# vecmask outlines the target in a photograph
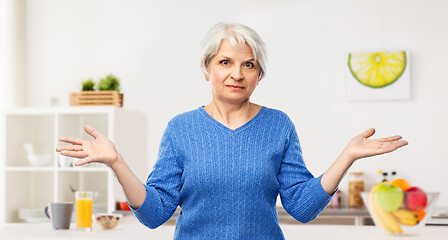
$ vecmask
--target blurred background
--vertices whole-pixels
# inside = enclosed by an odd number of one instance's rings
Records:
[[[396,171],[398,177],[402,177],[428,191],[441,193],[437,206],[448,207],[448,150],[448,106],[448,81],[445,73],[448,36],[448,2],[443,0],[297,0],[267,0],[191,1],[95,0],[3,0],[0,4],[0,108],[31,107],[69,107],[69,93],[80,91],[82,81],[91,78],[96,79],[110,73],[120,77],[122,91],[125,95],[124,108],[140,113],[146,120],[142,127],[147,140],[134,150],[142,153],[139,159],[127,159],[132,168],[134,162],[143,163],[145,167],[133,169],[143,182],[155,163],[160,139],[168,121],[178,114],[210,103],[210,88],[199,69],[198,58],[198,46],[208,29],[220,21],[243,23],[257,31],[267,45],[268,57],[267,73],[252,97],[252,102],[285,111],[295,124],[300,138],[306,163],[313,174],[321,175],[338,156],[351,138],[370,127],[377,128],[376,138],[399,134],[409,141],[409,145],[395,153],[362,160],[353,165],[351,171],[363,171],[367,189],[377,182],[377,170]],[[394,51],[407,50],[410,57],[411,99],[407,100],[348,101],[345,92],[345,69],[348,52],[365,51]],[[345,178],[341,184],[342,193],[346,192],[347,186]],[[132,139],[127,139],[126,144],[133,145]]]

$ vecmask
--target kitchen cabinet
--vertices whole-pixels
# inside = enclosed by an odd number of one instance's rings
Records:
[[[111,170],[105,164],[93,163],[78,167],[71,166],[70,161],[74,159],[61,157],[54,149],[61,144],[58,139],[63,136],[71,136],[86,139],[93,139],[83,131],[84,124],[89,124],[113,141],[119,138],[127,138],[126,132],[119,128],[129,124],[129,117],[125,109],[114,107],[64,107],[60,108],[23,108],[2,110],[1,119],[0,162],[0,211],[0,224],[8,223],[25,222],[19,218],[19,211],[25,209],[44,209],[49,202],[75,202],[74,190],[93,191],[93,212],[112,212],[115,208],[115,202],[120,194],[120,187]],[[33,151],[30,147],[34,147],[34,159],[31,155]],[[27,219],[32,221],[40,219]]]

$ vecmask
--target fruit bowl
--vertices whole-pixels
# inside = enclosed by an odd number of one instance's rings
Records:
[[[417,235],[421,229],[432,216],[431,212],[433,209],[440,193],[414,192],[401,192],[401,196],[396,192],[385,192],[372,190],[371,192],[362,192],[361,195],[366,206],[376,226],[384,233],[389,235],[402,236]]]
[[[122,216],[117,214],[98,214],[96,215],[95,216],[95,221],[96,221],[98,225],[100,225],[102,229],[106,230],[115,228],[119,223],[122,218]]]

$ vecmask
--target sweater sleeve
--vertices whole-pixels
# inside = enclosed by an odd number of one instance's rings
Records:
[[[150,174],[145,185],[146,191],[146,197],[142,205],[137,209],[131,209],[140,222],[152,229],[156,228],[164,223],[172,216],[180,202],[180,196],[182,169],[181,165],[179,162],[179,156],[176,154],[170,134],[170,126],[169,124],[163,135],[159,149],[158,158],[151,173]]]
[[[323,211],[331,199],[331,196],[326,193],[321,184],[321,179],[322,175],[316,178],[310,173],[306,166],[302,157],[302,152],[298,136],[294,126],[293,126],[286,144],[285,153],[281,164],[279,176],[281,201],[284,208],[290,215],[300,222],[305,223],[314,220],[322,210]]]

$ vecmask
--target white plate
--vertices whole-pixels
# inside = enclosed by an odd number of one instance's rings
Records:
[[[47,222],[51,221],[46,217],[44,210],[45,209],[37,208],[21,208],[20,210],[19,208],[18,215],[19,219],[25,220],[26,222],[31,223],[43,222]]]

